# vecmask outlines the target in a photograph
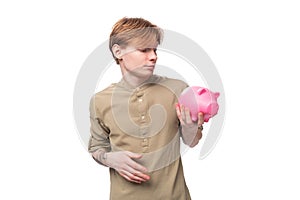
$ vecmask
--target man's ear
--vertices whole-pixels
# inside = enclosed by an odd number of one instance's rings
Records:
[[[120,59],[121,57],[121,48],[118,44],[114,44],[112,47],[112,51],[114,55],[117,59]]]

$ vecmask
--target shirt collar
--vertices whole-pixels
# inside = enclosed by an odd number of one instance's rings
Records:
[[[160,82],[160,81],[164,78],[158,75],[152,75],[151,77],[144,82],[139,86],[137,87],[133,86],[129,83],[123,78],[117,83],[117,85],[126,89],[130,90],[134,90],[138,88],[140,88],[140,89],[146,85],[151,84],[156,84]]]

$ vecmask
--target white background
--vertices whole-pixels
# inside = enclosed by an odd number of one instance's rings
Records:
[[[99,45],[107,39],[113,25],[120,17],[143,17],[163,28],[181,33],[198,43],[209,55],[215,64],[222,78],[226,94],[226,119],[221,138],[213,152],[203,160],[198,159],[201,144],[184,155],[185,176],[193,199],[215,200],[224,199],[240,200],[251,199],[299,199],[300,172],[299,155],[300,150],[299,139],[299,73],[295,72],[300,67],[299,54],[300,50],[299,7],[296,0],[275,1],[259,0],[245,1],[241,0],[217,1],[91,1],[12,1],[0,2],[0,67],[0,82],[1,100],[0,109],[1,131],[0,150],[1,154],[0,177],[1,190],[0,199],[108,199],[109,189],[108,169],[95,164],[86,151],[74,125],[72,106],[74,85],[81,66],[89,54]]]

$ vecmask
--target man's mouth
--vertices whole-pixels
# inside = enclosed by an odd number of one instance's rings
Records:
[[[145,68],[152,69],[152,71],[155,67],[155,65],[144,65]]]

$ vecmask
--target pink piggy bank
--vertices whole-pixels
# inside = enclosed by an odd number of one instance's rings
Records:
[[[205,122],[208,122],[210,118],[216,115],[218,111],[219,107],[218,103],[217,102],[217,98],[219,97],[220,93],[216,92],[216,93],[212,92],[206,88],[201,87],[197,86],[193,86],[185,89],[182,93],[179,98],[179,103],[190,109],[191,117],[192,121],[197,121],[198,119],[198,113],[201,112],[203,113]]]

